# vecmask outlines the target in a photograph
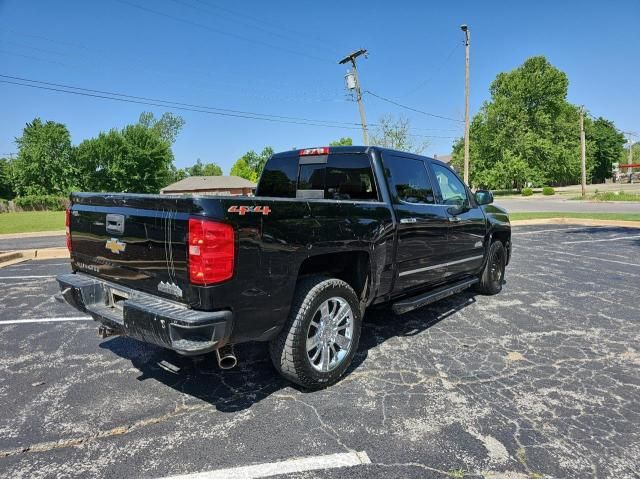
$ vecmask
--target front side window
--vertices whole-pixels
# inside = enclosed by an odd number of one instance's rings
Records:
[[[456,174],[448,168],[437,164],[433,164],[434,171],[442,196],[443,203],[446,205],[462,206],[468,199],[466,189],[462,181],[458,178]]]
[[[394,156],[384,156],[384,163],[387,175],[396,191],[397,197],[404,202],[411,203],[433,204],[435,200],[432,187],[424,164],[422,160],[413,159]]]

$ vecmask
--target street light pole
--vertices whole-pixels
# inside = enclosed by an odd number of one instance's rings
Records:
[[[356,58],[361,55],[365,55],[366,58],[367,50],[365,49],[361,49],[350,54],[338,62],[341,64],[345,64],[349,62],[352,64],[353,72],[354,87],[360,115],[363,134],[363,138],[365,146],[369,146],[369,137],[365,113],[359,79],[356,63]]]
[[[586,144],[584,124],[584,108],[580,108],[580,129],[581,151],[581,195],[583,199],[586,197]]]
[[[468,26],[464,23],[460,28],[465,34],[465,120],[464,143],[464,181],[468,186],[469,182],[469,131],[470,127],[469,122],[469,92],[470,64],[469,55],[470,33]]]
[[[633,165],[633,143],[631,135],[628,135],[629,145],[628,165]],[[629,174],[629,184],[633,183],[633,170],[634,169],[629,166],[628,168]]]

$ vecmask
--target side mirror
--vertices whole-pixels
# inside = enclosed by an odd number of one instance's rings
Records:
[[[494,200],[492,192],[488,190],[477,190],[474,195],[477,203],[480,205],[484,205],[488,204],[493,203]]]
[[[447,210],[448,213],[452,216],[456,216],[466,212],[470,210],[470,204],[468,199],[465,199],[461,204],[450,206]]]

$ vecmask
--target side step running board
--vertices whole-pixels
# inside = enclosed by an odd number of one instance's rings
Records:
[[[392,311],[396,314],[402,314],[440,300],[444,298],[462,291],[479,282],[479,277],[462,280],[451,285],[446,285],[431,291],[395,302],[392,306]]]

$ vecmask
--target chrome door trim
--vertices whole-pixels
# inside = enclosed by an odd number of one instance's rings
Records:
[[[462,263],[479,259],[483,259],[484,255],[479,255],[470,257],[459,260],[454,261],[430,266],[411,270],[404,271],[399,273],[399,276],[404,276],[427,271],[444,267]]]

